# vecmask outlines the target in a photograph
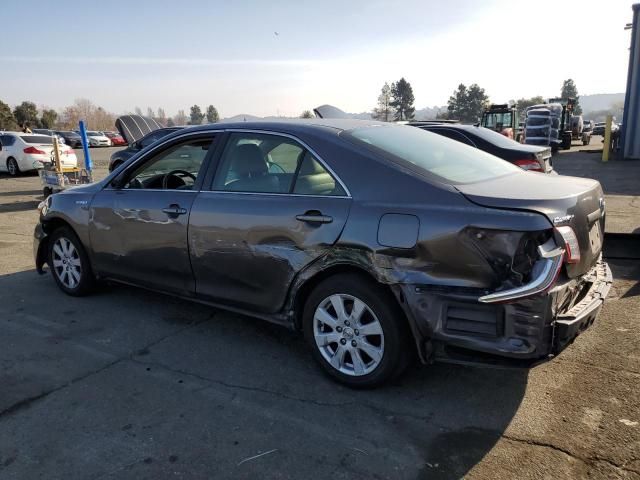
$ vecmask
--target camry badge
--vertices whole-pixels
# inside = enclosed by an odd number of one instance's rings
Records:
[[[553,220],[554,225],[560,224],[561,223],[570,222],[574,217],[573,213],[569,215],[555,217]]]

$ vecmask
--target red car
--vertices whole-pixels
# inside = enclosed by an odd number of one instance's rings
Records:
[[[114,132],[104,132],[105,136],[107,136],[111,141],[113,146],[122,146],[127,145],[127,143],[125,139],[119,134]]]

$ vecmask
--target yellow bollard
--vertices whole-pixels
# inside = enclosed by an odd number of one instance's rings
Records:
[[[53,135],[52,141],[53,139],[53,145],[54,161],[57,173],[58,172],[62,172],[62,169],[60,157],[59,143],[57,137]]]
[[[611,139],[612,119],[612,115],[607,115],[606,118],[605,131],[603,143],[603,148],[602,161],[606,163],[609,159],[609,156],[611,148]]]

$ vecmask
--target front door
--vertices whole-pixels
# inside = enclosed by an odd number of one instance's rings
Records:
[[[95,196],[90,206],[90,239],[96,273],[153,288],[189,295],[195,292],[193,275],[190,263],[187,239],[189,214],[201,182],[207,159],[215,144],[213,134],[199,135],[183,138],[179,137],[156,148],[129,167],[118,179],[115,185],[108,186]]]
[[[346,189],[308,149],[296,140],[284,136],[239,132],[230,134],[221,157],[215,178],[209,191],[202,190],[194,202],[190,219],[189,242],[198,295],[207,299],[267,313],[277,312],[283,305],[292,280],[299,271],[327,252],[339,237],[347,218],[351,200]]]

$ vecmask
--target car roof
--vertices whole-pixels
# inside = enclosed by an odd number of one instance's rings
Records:
[[[47,136],[39,133],[28,133],[9,131],[0,131],[0,134],[4,134],[3,135],[7,134],[21,137],[24,136],[31,136],[36,135],[45,136]]]
[[[292,133],[316,132],[321,131],[339,133],[342,131],[371,126],[383,126],[398,127],[395,124],[371,120],[341,119],[330,119],[316,118],[314,119],[294,119],[264,120],[244,122],[222,122],[211,124],[184,127],[194,131],[224,130],[226,129],[263,130],[267,131],[272,130],[277,132]]]

